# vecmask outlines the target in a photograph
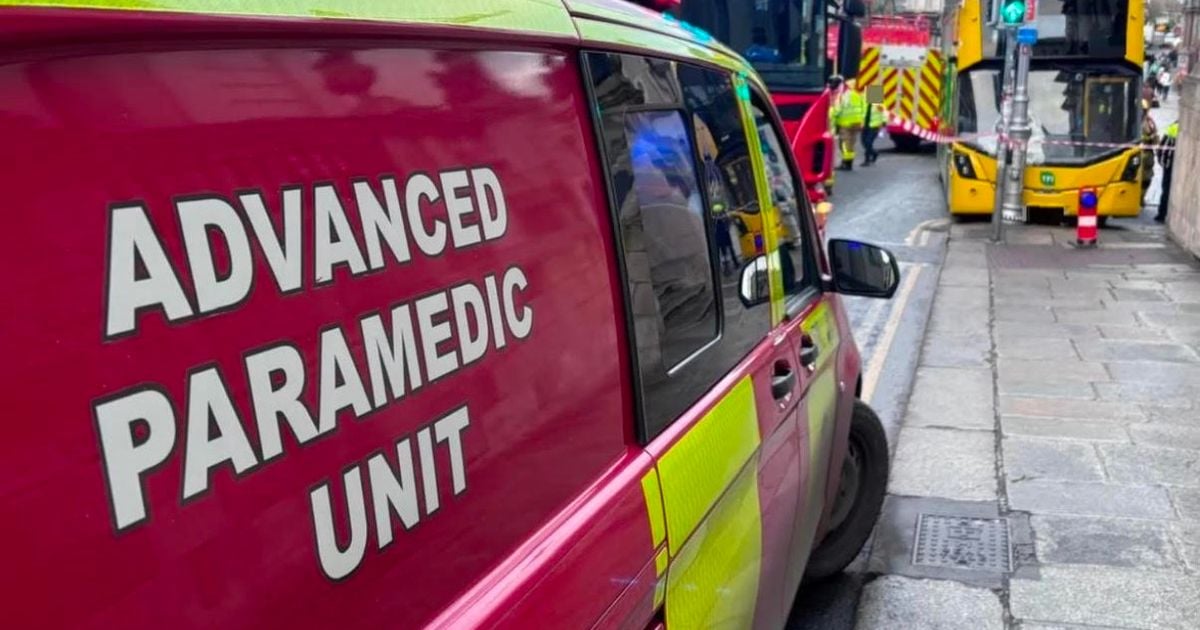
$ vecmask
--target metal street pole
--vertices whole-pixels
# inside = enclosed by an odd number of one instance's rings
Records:
[[[1005,185],[1009,168],[1011,150],[1008,142],[1012,129],[1012,109],[1015,86],[1016,46],[1016,28],[1004,28],[1005,46],[1005,60],[1002,77],[1000,133],[996,146],[997,169],[996,174],[996,187],[992,223],[993,227],[992,242],[1003,242],[1003,205]]]
[[[1031,123],[1028,112],[1029,107],[1028,79],[1031,50],[1030,43],[1022,41],[1018,44],[1017,64],[1010,134],[1013,140],[1014,150],[1006,175],[1002,208],[1003,219],[1010,221],[1024,221],[1025,213],[1023,199],[1024,177],[1028,151],[1028,142],[1032,134]]]

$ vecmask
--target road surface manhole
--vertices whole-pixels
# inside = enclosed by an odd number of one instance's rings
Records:
[[[918,518],[912,561],[914,565],[1007,573],[1011,571],[1012,563],[1009,524],[1007,518],[985,518],[963,517],[921,513]]]

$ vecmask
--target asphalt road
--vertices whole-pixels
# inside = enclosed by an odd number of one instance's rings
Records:
[[[826,228],[827,237],[861,240],[886,247],[899,259],[902,277],[900,289],[892,300],[844,298],[862,355],[864,370],[864,397],[882,418],[892,449],[909,393],[943,253],[948,220],[932,147],[918,154],[897,153],[886,140],[877,164],[838,173],[833,197],[834,209]],[[788,624],[790,630],[813,629],[836,630],[853,628],[858,596],[866,578],[860,570],[865,552],[844,576],[802,588]]]

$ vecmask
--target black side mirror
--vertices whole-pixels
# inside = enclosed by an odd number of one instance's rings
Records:
[[[862,45],[861,27],[849,20],[843,20],[839,26],[839,34],[837,48],[837,72],[847,79],[857,77],[860,68]]]
[[[866,16],[866,3],[862,0],[844,0],[843,7],[845,15],[852,18],[860,18]]]
[[[830,239],[828,243],[829,260],[832,271],[832,290],[847,295],[882,298],[887,299],[892,297],[896,291],[899,283],[900,275],[898,264],[894,255],[886,249],[874,245],[846,239]]]
[[[767,261],[765,256],[756,256],[745,264],[741,269],[739,281],[739,298],[747,309],[769,301],[770,297],[769,278]]]

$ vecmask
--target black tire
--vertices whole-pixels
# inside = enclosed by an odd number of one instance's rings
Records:
[[[872,531],[879,516],[887,486],[889,462],[887,438],[879,418],[865,403],[856,400],[853,409],[845,463],[842,470],[842,486],[832,508],[830,530],[813,551],[806,568],[805,580],[810,582],[831,577],[843,571],[859,553]],[[845,496],[847,478],[853,474],[847,467],[859,465],[857,488],[853,497]],[[856,449],[858,456],[857,463],[852,460]]]
[[[1109,216],[1097,216],[1097,222],[1098,228],[1107,228]]]
[[[919,137],[912,135],[900,133],[891,135],[891,139],[897,150],[903,153],[914,153],[919,150],[922,141]]]

